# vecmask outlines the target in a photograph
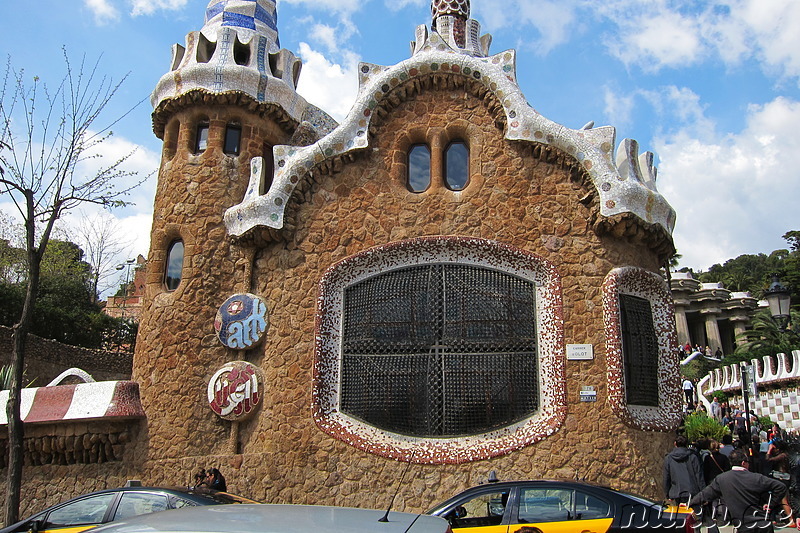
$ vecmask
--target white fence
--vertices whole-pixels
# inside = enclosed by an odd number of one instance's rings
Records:
[[[759,392],[758,397],[750,400],[750,409],[755,411],[759,416],[767,416],[787,430],[800,431],[800,404],[798,390],[800,382],[800,350],[795,350],[789,355],[781,353],[776,358],[766,357],[751,360],[755,370],[755,379]],[[710,404],[704,395],[721,390],[727,394],[731,403],[742,406],[741,387],[741,376],[738,363],[713,370],[698,383],[698,390],[701,400],[710,413]]]

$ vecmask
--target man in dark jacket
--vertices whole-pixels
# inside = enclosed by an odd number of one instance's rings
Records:
[[[687,448],[688,442],[685,436],[678,436],[675,441],[675,448],[665,457],[663,471],[663,484],[666,497],[676,502],[685,504],[705,486],[702,467],[698,455]]]
[[[727,508],[727,515],[722,517],[739,532],[773,533],[773,526],[769,514],[769,508],[781,503],[786,517],[791,516],[791,508],[786,497],[786,486],[779,481],[747,469],[749,462],[746,452],[737,448],[730,455],[732,469],[717,476],[710,485],[694,496],[689,504],[693,506],[708,503],[720,497]]]

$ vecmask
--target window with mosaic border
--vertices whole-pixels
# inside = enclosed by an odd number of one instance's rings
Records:
[[[677,344],[672,298],[665,280],[657,274],[637,267],[621,267],[613,270],[607,275],[603,285],[603,307],[608,381],[609,401],[615,414],[633,426],[641,429],[666,431],[674,429],[679,421],[681,402],[678,383],[679,367],[674,348]]]
[[[492,241],[457,237],[432,237],[408,240],[377,247],[345,259],[329,268],[320,283],[317,314],[313,401],[314,418],[320,428],[335,437],[366,451],[387,457],[425,463],[458,463],[501,455],[535,442],[553,433],[562,424],[566,411],[563,328],[560,279],[553,265],[534,254]],[[455,279],[491,279],[494,284],[514,286],[512,293],[529,286],[531,294],[517,298],[520,306],[525,307],[535,301],[531,318],[535,324],[523,329],[533,335],[526,349],[535,346],[533,368],[527,374],[535,376],[533,383],[520,376],[518,396],[535,395],[517,412],[506,412],[491,421],[480,417],[479,422],[448,421],[444,430],[425,427],[409,430],[400,423],[385,420],[381,415],[353,409],[343,372],[348,372],[352,349],[368,345],[374,337],[399,339],[406,336],[390,329],[412,327],[410,321],[386,319],[390,311],[379,303],[381,320],[356,330],[370,332],[360,338],[347,331],[347,292],[380,279],[391,284],[391,278],[381,278],[388,272],[400,273],[401,277],[416,269],[427,274],[435,270],[438,275],[447,270],[457,273]],[[514,326],[508,322],[497,325],[473,317],[456,327],[472,329],[475,339],[487,332]],[[427,289],[416,292],[415,305],[426,298]],[[445,387],[438,399],[449,400],[446,386],[435,384],[431,387]],[[365,310],[356,310],[357,320],[364,320]],[[515,341],[508,351],[520,351]],[[389,351],[394,352],[401,349],[394,343]],[[374,358],[374,346],[365,350]],[[505,317],[512,323],[515,311]],[[415,339],[425,340],[424,331]],[[439,353],[431,356],[440,363]],[[413,325],[425,330],[424,323]]]

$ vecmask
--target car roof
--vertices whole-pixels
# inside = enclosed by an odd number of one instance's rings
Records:
[[[205,533],[228,533],[246,531],[267,531],[277,533],[328,531],[342,533],[446,533],[449,524],[440,517],[390,511],[387,522],[379,522],[385,511],[325,506],[277,504],[247,504],[234,506],[214,506],[187,508],[139,516],[132,519],[110,523],[92,531],[99,533],[177,533],[182,532]]]

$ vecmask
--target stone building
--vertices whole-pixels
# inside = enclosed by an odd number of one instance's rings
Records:
[[[107,300],[102,312],[110,316],[117,318],[127,318],[137,322],[141,313],[146,276],[146,259],[140,254],[135,261],[135,266],[133,272],[133,279],[127,278],[131,274],[126,272],[126,278],[124,294],[120,296],[110,296]],[[134,260],[129,260],[128,264],[119,267],[130,269]]]
[[[672,272],[670,282],[671,290],[674,300],[678,342],[681,346],[688,344],[692,345],[709,346],[714,353],[719,347],[725,355],[733,352],[736,346],[736,336],[745,332],[749,325],[753,312],[759,308],[759,302],[747,292],[737,292],[728,290],[720,283],[703,283],[694,279],[690,272]]]
[[[395,65],[360,64],[358,98],[341,125],[295,93],[301,62],[278,44],[275,0],[211,0],[203,27],[174,47],[171,68],[158,83],[152,97],[154,133],[164,141],[133,374],[146,418],[135,425],[122,459],[80,472],[118,482],[134,477],[156,484],[188,483],[197,467],[220,466],[230,489],[264,501],[386,507],[398,488],[395,509],[419,510],[485,478],[491,469],[501,478],[581,478],[660,497],[661,457],[670,446],[680,411],[675,325],[670,290],[659,272],[673,252],[674,211],[656,190],[653,156],[626,138],[617,149],[614,127],[570,129],[542,117],[527,102],[515,79],[515,51],[489,52],[491,39],[470,16],[469,0],[434,0],[431,25],[418,27],[410,58]],[[66,472],[39,467],[31,476]],[[405,485],[396,486],[408,466]]]

